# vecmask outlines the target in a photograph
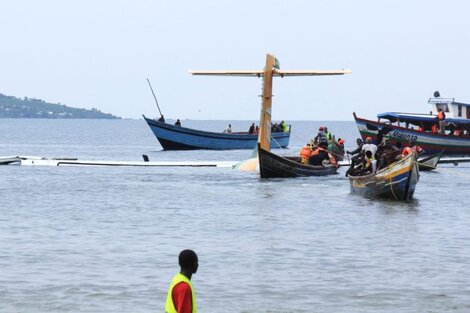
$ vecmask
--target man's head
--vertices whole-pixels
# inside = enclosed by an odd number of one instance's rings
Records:
[[[356,141],[357,145],[359,145],[363,143],[362,139],[360,138],[359,137]]]
[[[372,152],[369,150],[367,150],[365,154],[368,159],[370,159],[372,156]]]
[[[325,133],[328,129],[325,125],[324,128]]]
[[[372,143],[372,138],[371,137],[367,137],[366,139],[366,143],[368,144]]]
[[[198,268],[198,258],[196,253],[192,250],[187,249],[180,252],[179,257],[179,264],[181,268],[182,272],[185,271],[191,273],[196,273]]]

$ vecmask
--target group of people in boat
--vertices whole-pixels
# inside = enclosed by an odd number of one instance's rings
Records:
[[[290,131],[290,127],[289,126],[285,121],[281,121],[280,123],[271,123],[271,131],[272,133],[279,132],[288,132]]]
[[[415,130],[421,132],[429,132],[433,134],[449,135],[454,136],[466,136],[470,135],[470,126],[466,125],[458,125],[453,122],[447,122],[445,113],[442,109],[438,109],[438,113],[436,118],[436,122],[432,124],[422,122],[417,128],[411,127],[409,122],[405,122],[405,128]]]
[[[288,124],[286,122],[282,121],[279,123],[271,123],[271,132],[289,132],[290,128]],[[248,131],[249,134],[258,134],[259,132],[259,126],[254,123],[252,123]],[[228,126],[223,132],[228,134],[232,133],[231,123]]]
[[[373,173],[395,162],[405,158],[407,155],[412,154],[415,149],[418,155],[424,153],[424,151],[421,147],[417,146],[413,140],[409,142],[409,146],[402,148],[400,141],[396,145],[392,145],[390,139],[385,137],[379,145],[374,144],[371,137],[367,137],[365,143],[359,138],[356,140],[357,146],[353,151],[347,151],[347,154],[352,155],[350,168],[346,172],[345,176],[351,175],[352,176],[361,176]]]
[[[165,123],[165,119],[163,113],[158,120],[160,122]],[[181,123],[180,119],[177,119],[174,125],[177,126],[181,127]]]
[[[328,146],[336,141],[334,135],[331,134],[326,126],[322,126],[315,137],[301,149],[300,154],[300,160],[301,164],[316,165],[316,166],[328,164],[337,165],[337,161],[338,157],[333,151],[329,151]],[[344,148],[345,141],[340,138],[337,143],[340,147]]]

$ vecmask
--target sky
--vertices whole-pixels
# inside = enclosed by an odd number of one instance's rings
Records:
[[[255,70],[264,68],[266,53],[275,54],[283,70],[321,70],[352,69],[352,75],[328,77],[290,77],[274,79],[273,120],[352,120],[353,110],[361,117],[375,118],[378,113],[393,111],[419,113],[429,112],[428,98],[438,89],[443,97],[455,97],[457,101],[470,103],[470,32],[467,20],[470,9],[470,1],[401,0],[318,1],[314,0],[226,0],[173,1],[153,0],[83,0],[77,1],[49,0],[0,0],[0,93],[22,98],[29,97],[80,108],[94,108],[126,118],[140,118],[142,114],[153,117],[159,114],[145,78],[150,79],[165,118],[224,120],[258,120],[260,110],[261,78],[190,76],[188,70]]]

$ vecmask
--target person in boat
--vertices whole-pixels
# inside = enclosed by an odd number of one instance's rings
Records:
[[[181,124],[180,119],[177,119],[176,123],[175,121],[175,126],[181,127]]]
[[[346,153],[352,155],[353,157],[358,154],[362,151],[362,147],[364,144],[363,140],[361,138],[357,138],[356,142],[357,146],[353,151],[346,151]]]
[[[323,165],[323,161],[328,160],[329,162],[330,158],[330,155],[327,150],[328,146],[327,141],[323,141],[318,144],[318,145],[316,149],[312,151],[309,161],[310,166],[311,165]]]
[[[277,123],[274,123],[273,127],[271,128],[273,129],[275,129],[271,131],[273,132],[283,132],[281,125]]]
[[[229,124],[227,128],[228,129],[225,129],[223,133],[231,134],[232,132],[231,124]]]
[[[248,134],[249,132],[249,134],[253,134],[255,130],[255,125],[253,122],[252,124],[249,128]]]
[[[198,255],[192,250],[187,249],[180,252],[178,260],[181,270],[173,278],[170,284],[165,305],[165,313],[196,313],[196,302],[194,289],[192,283],[190,282],[192,275],[196,273],[198,268]]]
[[[400,155],[400,149],[390,143],[392,142],[387,138],[385,138],[383,142],[378,149],[379,152],[377,153],[378,165],[377,167],[380,169],[383,168],[396,161],[397,156]]]
[[[321,142],[323,137],[326,141],[326,135],[324,131],[324,127],[319,127],[319,130],[316,136],[314,137],[314,141],[317,143]]]
[[[340,147],[344,150],[344,148],[345,140],[341,138],[340,139],[339,137],[337,142]]]
[[[283,131],[284,133],[285,131],[285,133],[289,131],[289,127],[285,121],[281,121],[280,125]]]
[[[418,156],[424,153],[426,151],[419,146],[415,144],[417,143],[413,140],[411,140],[408,147],[403,148],[401,155],[401,159],[404,159],[407,155],[412,154],[415,149],[418,155]]]
[[[439,134],[444,134],[445,132],[445,119],[446,117],[444,111],[442,109],[438,109],[438,117],[437,115],[438,122]]]
[[[165,123],[165,119],[163,113],[160,118],[159,117],[158,121],[161,122]]]
[[[377,170],[377,161],[370,150],[367,150],[365,154],[364,163],[362,171],[362,174],[365,175],[373,173]]]
[[[312,148],[310,143],[308,143],[303,147],[302,148],[300,152],[301,164],[309,164],[309,160],[311,156],[312,152]]]
[[[259,127],[257,124],[255,127],[255,134],[258,134],[259,132]]]
[[[329,132],[327,127],[325,125],[324,130],[325,136],[328,142],[328,143],[332,141],[333,137],[333,135]]]
[[[364,156],[367,151],[371,151],[373,156],[375,157],[377,150],[378,149],[376,145],[372,143],[372,139],[371,137],[367,137],[366,139],[366,143],[362,146],[362,152]]]
[[[346,172],[345,175],[346,177],[354,172],[354,168],[358,165],[362,163],[363,159],[362,150],[362,148],[364,144],[363,140],[361,138],[357,138],[356,142],[357,146],[355,150],[350,151],[346,151],[347,154],[352,155],[350,167]]]

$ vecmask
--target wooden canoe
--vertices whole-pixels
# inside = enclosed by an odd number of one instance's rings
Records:
[[[430,171],[436,169],[438,163],[442,155],[444,150],[442,150],[442,151],[436,154],[420,159],[418,159],[419,171]]]
[[[260,148],[258,144],[258,150],[259,166],[261,178],[269,178],[284,177],[282,178],[295,177],[320,176],[330,175],[337,173],[338,166],[333,165],[323,166],[305,165],[300,163],[300,157],[282,157]]]
[[[370,198],[388,198],[398,200],[407,200],[411,199],[414,193],[419,177],[418,163],[416,161],[416,150],[405,158],[399,161],[393,163],[387,167],[379,170],[375,173],[362,176],[353,176],[349,175],[351,193],[356,194],[360,194]]]

